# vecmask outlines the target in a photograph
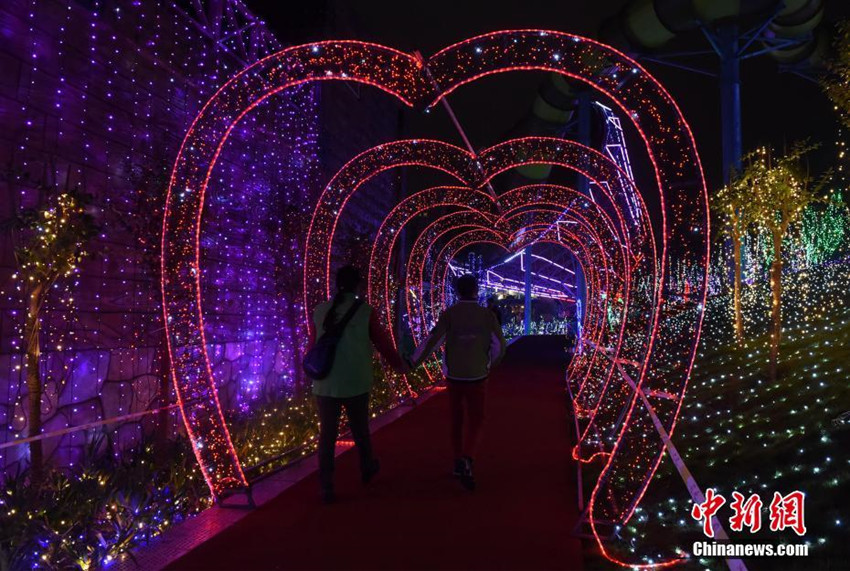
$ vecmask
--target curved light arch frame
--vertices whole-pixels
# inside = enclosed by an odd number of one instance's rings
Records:
[[[459,86],[489,74],[523,69],[554,71],[587,84],[610,97],[633,122],[646,143],[661,194],[664,240],[660,264],[660,292],[650,339],[650,354],[656,358],[645,360],[636,382],[639,391],[648,377],[653,385],[677,397],[675,406],[661,410],[659,415],[669,434],[673,434],[698,343],[706,294],[708,246],[707,192],[693,137],[675,102],[658,82],[633,60],[607,46],[579,36],[550,31],[522,30],[491,33],[450,46],[428,60],[427,66],[444,90],[433,94],[418,58],[383,46],[361,42],[333,41],[290,48],[266,57],[233,77],[209,100],[191,126],[176,159],[169,186],[163,226],[162,257],[163,309],[173,381],[186,428],[203,474],[214,496],[247,484],[225,424],[206,351],[200,284],[201,272],[198,243],[204,199],[210,173],[232,128],[249,112],[275,92],[310,81],[335,80],[355,81],[376,86],[407,104],[420,104],[429,99],[434,103]],[[664,446],[656,442],[653,454],[637,462],[612,452],[589,502],[590,521],[604,554],[610,558],[596,532],[594,522],[597,497],[612,491],[612,472],[632,475],[622,478],[634,487],[635,478],[644,480],[633,489],[618,490],[634,497],[625,513],[610,515],[628,520],[660,461]],[[696,295],[695,319],[686,323],[676,323],[662,301],[678,296],[678,285],[665,280],[668,251],[681,255],[687,265],[705,270]],[[633,398],[614,449],[626,446],[645,421]],[[684,348],[675,358],[655,349],[676,342]],[[594,63],[601,56],[621,74],[602,73]],[[472,44],[486,56],[477,61],[472,58]],[[634,468],[648,462],[649,471]],[[630,422],[635,414],[641,422]]]
[[[390,290],[390,262],[398,237],[405,227],[412,219],[433,208],[448,207],[456,207],[479,214],[483,225],[487,220],[488,214],[479,207],[488,207],[492,210],[492,200],[488,194],[478,190],[455,186],[437,186],[414,193],[397,203],[384,218],[376,234],[370,254],[370,260],[367,276],[367,302],[381,313],[382,322],[394,323]],[[411,387],[406,375],[402,375],[408,394],[414,398],[417,396]],[[393,327],[389,327],[389,333],[393,344],[397,345],[396,333]],[[427,367],[425,372],[433,384],[436,380]],[[394,374],[385,367],[384,372],[388,375]]]
[[[507,196],[518,192],[533,191],[538,190],[535,204],[539,206],[545,203],[560,204],[566,207],[565,199],[574,191],[558,185],[545,184],[541,185],[530,185],[509,191],[501,196]],[[587,353],[583,353],[573,360],[570,366],[573,370],[567,378],[571,381],[575,381],[577,388],[575,398],[579,403],[588,386],[586,382],[587,375],[575,374],[575,369],[579,369]],[[614,220],[622,227],[626,224],[618,208],[616,212],[617,216],[613,219],[608,216],[608,212],[586,196],[580,195],[587,203],[587,208],[592,204],[597,207],[605,222],[604,226],[615,227]],[[651,253],[644,252],[643,256],[637,256],[631,253],[631,248],[629,244],[621,241],[620,245],[634,261],[641,259],[647,261],[651,259]],[[634,268],[627,270],[630,278],[641,267],[646,264],[640,263]],[[593,422],[596,408],[591,411],[588,427]],[[587,177],[588,173],[579,171],[583,176]],[[601,185],[603,192],[607,192],[604,185]],[[619,354],[620,346],[618,341],[617,354]],[[596,347],[594,347],[592,353],[596,353]],[[614,201],[609,198],[610,202],[614,205]]]
[[[433,258],[438,261],[442,260],[441,268],[445,268],[446,255],[448,244],[443,246],[440,254],[432,255],[433,248],[445,235],[458,230],[489,230],[492,234],[491,239],[486,243],[495,243],[510,253],[512,252],[505,243],[510,241],[510,237],[504,238],[504,233],[490,227],[468,221],[458,224],[456,220],[469,213],[459,212],[443,216],[435,220],[417,239],[408,261],[408,279],[413,276],[415,289],[420,292],[420,299],[425,295],[422,285],[424,281],[424,264],[426,259]],[[428,316],[423,308],[419,307],[420,321],[435,323],[436,317],[433,308],[439,307],[435,299],[438,295],[429,293],[432,309],[427,310],[432,313]],[[435,285],[445,280],[444,271],[432,269],[431,280]],[[408,312],[412,311],[412,296],[408,294]],[[427,331],[419,331],[417,339],[424,339]],[[461,235],[452,236],[452,240],[463,236]],[[594,268],[587,274],[592,277]],[[496,241],[496,237],[502,237],[502,241]],[[435,278],[436,274],[441,274],[441,278]],[[430,234],[436,232],[435,236]]]
[[[440,307],[435,298],[441,297],[442,306],[446,303],[444,287],[447,277],[448,263],[460,251],[477,242],[477,236],[470,230],[455,236],[444,245],[439,254],[435,258],[437,262],[432,269],[431,276],[432,284],[436,283],[438,293],[434,293],[435,288],[433,284],[431,290],[432,307]],[[594,292],[600,290],[604,291],[610,289],[608,282],[608,271],[604,271],[605,281],[604,287],[596,274],[596,265],[588,261],[594,258],[586,253],[586,247],[589,243],[597,248],[596,259],[601,258],[603,267],[608,268],[608,258],[604,248],[600,244],[598,238],[591,236],[589,242],[574,238],[571,230],[563,233],[562,237],[574,239],[579,249],[574,245],[570,249],[577,255],[582,267],[586,267],[589,280],[590,292],[589,299],[597,299]],[[537,240],[545,235],[553,218],[557,218],[561,214],[559,210],[551,209],[532,211],[534,213],[544,213],[553,217],[545,223],[539,223],[535,226],[541,226],[540,231],[531,238],[525,237],[529,241]],[[590,313],[588,321],[589,325],[587,335],[594,339],[596,330],[593,326],[598,319],[605,319],[607,304],[606,297],[599,318],[595,318],[595,313]],[[519,228],[506,238],[507,243],[512,243]],[[522,248],[510,249],[503,243],[502,247],[512,254]],[[527,213],[521,212],[512,218],[518,219]],[[589,309],[596,310],[596,303],[589,304]],[[593,362],[598,362],[591,358],[591,368]],[[600,363],[603,358],[598,355]],[[608,365],[607,360],[602,367]]]
[[[486,149],[477,157],[456,146],[429,139],[416,139],[391,142],[363,151],[343,166],[325,188],[314,213],[307,239],[304,276],[304,301],[305,319],[309,320],[308,310],[328,297],[331,291],[330,252],[336,227],[346,205],[358,188],[378,173],[400,166],[416,166],[437,169],[474,188],[480,188],[501,172],[526,164],[549,164],[573,170],[600,186],[625,228],[622,214],[616,203],[616,197],[625,195],[619,185],[623,181],[633,184],[610,158],[596,150],[573,141],[547,137],[525,137],[508,141]],[[639,227],[638,239],[647,242],[638,244],[645,250],[644,260],[655,260],[654,239],[648,226]],[[327,234],[324,239],[316,238],[316,228],[326,228]],[[603,185],[604,180],[614,188],[613,194]]]
[[[503,234],[510,232],[507,236],[507,243],[514,244],[518,238],[517,234],[524,230],[541,230],[535,235],[535,239],[544,236],[550,228],[553,221],[562,215],[562,210],[551,208],[544,208],[540,205],[531,203],[532,210],[522,211],[506,217],[499,221],[507,228],[502,229]],[[451,241],[465,239],[462,233],[445,244],[439,254],[435,256],[436,263],[432,269],[432,283],[437,284],[438,288],[436,295],[433,285],[431,290],[432,308],[447,305],[445,287],[448,263],[456,256],[458,251],[469,246],[468,239],[463,245],[458,247],[453,245]],[[588,243],[597,248],[602,267],[609,269],[609,256],[595,229],[576,213],[570,213],[567,217],[571,220],[576,220],[580,223],[583,230],[590,233]],[[517,228],[511,225],[530,214],[535,215],[548,215],[552,217],[544,222],[533,222]],[[606,271],[603,292],[612,288],[608,280],[610,272]],[[564,235],[575,235],[574,231],[570,229],[563,232]],[[516,246],[509,250],[506,245],[505,249],[512,253],[520,250]]]
[[[393,215],[398,209],[407,203],[418,202],[424,197],[429,196],[436,200],[440,197],[438,189],[443,188],[449,191],[460,191],[462,197],[463,191],[463,187],[439,187],[436,189],[428,189],[412,195],[393,209],[388,217],[381,226],[373,248],[372,262],[370,265],[370,272],[375,271],[378,266],[383,267],[384,264],[376,264],[375,249],[381,241],[382,234],[382,230]],[[599,409],[599,401],[603,396],[610,382],[610,376],[605,376],[602,382],[602,386],[597,395],[597,400],[593,401],[589,405],[585,403],[584,406],[589,407],[589,419],[584,430],[582,431],[581,440],[582,442],[587,439],[592,429],[598,433],[598,428],[595,423],[597,418],[596,414]],[[562,191],[555,185],[547,185],[528,185],[506,192],[498,197],[501,202],[510,204],[511,200],[516,196],[533,192],[539,193],[545,191],[549,194]],[[441,199],[434,206],[443,206],[448,205],[459,206],[459,196],[453,196],[450,202]],[[403,227],[406,220],[396,220],[393,224],[393,239]],[[389,310],[389,296],[386,296],[386,286],[388,279],[387,274],[383,272],[384,278],[384,287],[379,295],[386,297],[387,313]],[[617,337],[616,350],[618,355],[620,349],[623,329],[621,327],[621,334]],[[588,385],[582,382],[577,397],[579,400]],[[619,399],[616,403],[611,402],[609,408],[615,410],[619,410],[621,406]],[[523,200],[529,200],[520,198],[518,205],[512,208],[522,208],[529,205]],[[481,193],[479,194],[471,194],[477,199],[489,199],[489,195]],[[588,197],[581,195],[578,198],[591,204],[598,207],[595,202],[591,201]],[[584,176],[590,176],[588,173],[577,167],[573,166],[574,170],[576,170]],[[617,218],[621,225],[626,224],[619,210]],[[626,295],[624,310],[628,308],[630,295]],[[372,294],[370,292],[370,301],[374,303],[379,303]],[[408,261],[408,269],[416,257],[416,256],[412,256]],[[594,357],[590,360],[595,361],[597,348],[595,345],[593,351]],[[422,332],[417,335],[417,331],[413,331],[414,335],[417,339],[422,336]],[[431,374],[430,369],[426,369],[432,381],[436,380]],[[411,273],[409,268],[407,274],[409,280],[411,275],[416,275],[416,272]],[[650,254],[644,253],[643,258],[649,260]],[[421,304],[419,314],[423,314],[424,308]],[[429,321],[427,317],[419,317],[426,322]],[[469,189],[470,194],[480,192]],[[425,207],[423,204],[422,208],[415,213],[422,212]],[[408,297],[408,311],[410,311],[410,300]],[[600,211],[607,216],[605,210],[600,208]],[[375,281],[370,276],[370,285]],[[608,419],[608,424],[613,423],[613,419]],[[544,200],[546,197],[539,197],[539,200]],[[581,364],[581,358],[575,362]],[[586,375],[582,375],[582,379],[588,378]],[[628,322],[623,319],[623,326]],[[628,248],[628,244],[621,244],[625,247]],[[379,258],[384,261],[384,256]],[[566,208],[566,204],[560,205]],[[484,205],[478,204],[479,208]],[[585,460],[579,456],[578,459]],[[430,319],[433,321],[433,314]],[[624,271],[628,274],[628,269]]]
[[[573,170],[592,181],[600,187],[624,229],[622,239],[628,235],[624,218],[618,206],[617,196],[621,201],[626,192],[618,186],[624,182],[633,185],[616,164],[599,151],[573,141],[543,137],[527,137],[504,142],[484,150],[478,158],[455,146],[428,139],[405,140],[384,144],[362,152],[348,162],[327,185],[313,216],[311,228],[320,227],[329,228],[329,236],[326,241],[311,241],[312,232],[308,234],[304,284],[317,283],[313,288],[305,287],[304,296],[305,318],[309,320],[306,310],[330,295],[330,252],[336,227],[347,203],[358,189],[377,173],[392,168],[411,165],[434,168],[461,180],[478,178],[477,184],[483,185],[496,175],[517,166],[540,163],[550,164]],[[654,259],[654,239],[647,224],[634,235],[644,249],[649,248],[642,256],[647,262]],[[614,180],[614,192],[601,182]],[[505,193],[498,200],[507,200],[512,193]],[[390,157],[389,164],[385,163],[384,157]],[[435,380],[427,368],[430,379]],[[310,291],[314,292],[311,300]]]
[[[596,274],[596,264],[586,262],[592,257],[586,253],[587,244],[578,239],[568,232],[564,233],[556,239],[549,239],[545,237],[546,231],[545,224],[536,234],[529,233],[525,238],[529,243],[547,242],[566,247],[576,255],[578,262],[588,277],[589,291],[594,292],[605,289],[596,284],[600,280]],[[481,241],[482,230],[473,229],[456,236],[443,249],[448,251],[445,257],[441,257],[442,262],[435,272],[442,275],[442,281],[446,279],[447,262],[445,260],[456,255],[465,248],[482,243],[490,243],[505,248],[509,253],[515,251],[507,249],[504,243],[493,240],[492,236],[486,233],[487,229],[483,229],[486,240]],[[594,337],[593,327],[589,327],[588,336]],[[525,243],[516,248],[516,252],[525,247]],[[589,323],[597,320],[590,314]],[[554,215],[558,213],[549,212]]]
[[[385,273],[377,270],[389,264],[388,252],[375,256],[385,234],[384,228],[389,224],[392,240],[389,250],[406,222],[429,207],[452,206],[463,206],[469,203],[468,197],[491,200],[488,194],[461,187],[436,187],[415,193],[397,205],[385,219],[379,230],[373,247],[370,267],[370,271],[384,274],[383,289],[375,294],[370,287],[369,300],[375,306],[385,299],[388,306],[390,297],[387,293],[387,278]],[[540,203],[529,203],[530,198],[522,195],[533,194],[537,200],[550,201],[559,193],[568,193],[570,199],[553,205],[563,210],[575,209],[576,205],[570,201],[583,202],[585,208],[592,208],[603,217],[610,232],[614,232],[614,242],[618,243],[612,222],[605,211],[587,197],[573,190],[551,185],[540,184],[521,187],[502,194],[499,198],[503,206],[509,205],[502,213],[502,219],[516,210]],[[481,204],[476,204],[475,213],[483,216],[479,220],[480,225],[487,222],[487,215],[480,211]],[[459,212],[434,221],[429,228],[451,218],[458,218]],[[447,224],[448,229],[456,229],[458,225],[452,221]],[[406,211],[406,215],[399,220],[395,213]],[[620,272],[628,276],[628,271],[621,268]],[[409,263],[413,263],[417,256],[411,256]],[[370,285],[377,280],[370,276]],[[410,212],[410,205],[416,205]],[[447,197],[443,192],[452,193]],[[627,264],[628,256],[623,257]],[[422,235],[429,234],[427,229]],[[606,358],[605,363],[610,363]]]
[[[600,244],[603,257],[603,268],[606,274],[613,273],[623,281],[620,287],[605,286],[606,300],[617,292],[623,297],[624,304],[621,310],[622,319],[613,349],[613,355],[618,358],[628,322],[626,317],[634,296],[632,290],[634,282],[629,264],[631,255],[628,247],[620,243],[618,248],[615,240],[609,235],[612,230],[610,220],[604,210],[587,208],[573,210],[566,214],[561,214],[555,218],[570,220],[580,225],[579,227],[592,234],[592,241]],[[603,397],[615,368],[612,361],[598,354],[598,347],[601,343],[599,339],[593,339],[595,343],[589,359],[592,364],[597,358],[603,360],[609,372],[600,379],[601,386],[598,390],[597,400],[584,405],[592,408],[585,430],[577,437],[580,444],[585,440],[590,429],[595,423],[596,402]],[[571,371],[568,376],[572,378],[580,378],[579,385],[586,394],[592,385],[589,379],[600,377],[589,375],[593,365],[582,375],[576,370],[584,363],[580,357],[570,364]],[[550,202],[552,196],[547,196],[532,204],[535,209],[531,212],[553,212],[548,207],[561,207],[561,203]],[[600,213],[603,223],[587,219],[594,213]],[[618,263],[609,265],[607,261],[608,251]],[[586,196],[576,193],[576,198],[591,203]],[[570,191],[564,187],[553,187],[551,191]],[[607,225],[609,233],[600,233]],[[511,212],[506,210],[505,217]]]
[[[431,139],[417,139],[401,140],[382,144],[362,152],[345,164],[325,187],[314,211],[307,237],[304,273],[304,304],[305,318],[309,321],[308,308],[317,305],[331,295],[331,257],[329,244],[333,244],[337,226],[347,204],[357,190],[366,182],[378,174],[387,170],[404,166],[414,166],[434,169],[449,175],[466,187],[480,189],[496,175],[519,166],[534,164],[547,164],[574,170],[603,188],[603,193],[611,202],[619,218],[623,216],[615,201],[626,193],[619,186],[625,182],[640,196],[634,184],[610,158],[597,150],[573,141],[549,137],[524,137],[503,142],[486,149],[476,156],[457,146]],[[648,222],[639,226],[632,240],[647,241],[653,245],[648,251],[654,260],[656,245]],[[611,189],[604,189],[602,181],[610,185]],[[643,244],[636,244],[635,249],[643,249]]]
[[[439,217],[430,222],[415,239],[405,265],[406,269],[404,283],[406,309],[411,333],[417,344],[428,332],[423,326],[426,322],[425,310],[422,304],[424,293],[423,283],[424,279],[424,265],[433,244],[444,235],[456,229],[463,227],[471,227],[490,228],[487,224],[489,219],[472,210],[460,210]],[[426,365],[425,370],[432,382],[440,380],[431,374],[431,367]],[[414,299],[412,290],[418,291],[420,299],[417,305]],[[410,315],[418,315],[418,324],[410,321]],[[432,358],[430,363],[435,364],[437,359]]]
[[[436,320],[433,304],[433,293],[434,283],[430,281],[429,296],[430,305],[424,305],[424,269],[425,261],[429,258],[433,245],[447,234],[461,230],[468,232],[486,232],[489,239],[481,242],[500,246],[507,250],[503,243],[505,238],[502,233],[486,224],[487,220],[475,220],[475,213],[470,211],[462,211],[437,218],[426,230],[428,233],[423,232],[423,236],[427,236],[436,231],[436,235],[428,240],[423,257],[411,257],[407,268],[413,267],[412,275],[416,281],[417,288],[420,293],[420,300],[418,306],[418,312],[420,328],[427,324],[434,324]],[[417,344],[423,341],[427,336],[427,330],[430,326],[417,332],[415,327],[410,329]],[[441,380],[433,376],[426,366],[427,373],[433,383]],[[411,296],[407,295],[408,312],[411,307]],[[433,362],[437,362],[436,357],[432,357]],[[471,216],[473,220],[464,220]]]
[[[368,300],[374,307],[383,307],[382,317],[388,321],[392,319],[389,295],[389,276],[387,271],[398,237],[410,221],[431,209],[446,207],[454,207],[478,213],[484,221],[495,217],[494,204],[490,195],[482,191],[458,186],[436,186],[414,193],[399,202],[386,216],[378,229],[370,254]],[[373,279],[372,274],[378,272],[382,274]]]

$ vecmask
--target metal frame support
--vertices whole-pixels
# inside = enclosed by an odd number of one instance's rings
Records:
[[[739,171],[743,154],[740,88],[740,64],[744,50],[752,43],[753,38],[749,39],[742,50],[739,45],[741,37],[737,24],[733,22],[720,24],[714,32],[705,27],[700,28],[720,61],[720,72],[719,76],[721,111],[722,176],[724,184],[728,184],[734,172]],[[763,24],[765,28],[770,20]]]
[[[808,37],[792,38],[776,38],[768,28],[784,4],[781,5],[750,29],[742,32],[736,22],[722,23],[712,28],[701,24],[700,29],[711,47],[711,50],[688,50],[661,55],[655,54],[632,54],[643,60],[699,74],[718,78],[720,86],[722,142],[722,171],[724,184],[728,183],[733,173],[740,170],[743,152],[742,137],[742,118],[740,92],[741,85],[740,70],[741,61],[791,47],[807,41]],[[683,58],[702,57],[713,54],[719,58],[719,73],[697,66],[677,61]]]
[[[456,129],[468,151],[477,159],[478,157],[478,152],[471,142],[449,103],[448,97],[440,97],[440,103],[445,110]],[[417,58],[422,63],[426,76],[437,92],[442,90],[425,63],[425,59],[419,51],[413,52]],[[501,206],[498,199],[498,195],[493,187],[491,182],[488,181],[485,185],[489,193],[495,202],[498,210],[501,211]],[[430,106],[426,111],[431,110]]]
[[[663,443],[668,456],[679,474],[690,496],[694,503],[702,503],[706,501],[704,493],[685,463],[667,431],[658,417],[652,404],[649,399],[653,394],[648,395],[643,388],[639,388],[623,366],[629,363],[612,355],[613,349],[594,344],[604,356],[614,363],[623,379],[640,398],[659,436]],[[712,522],[715,532],[716,538],[721,541],[729,541],[729,536],[719,518],[712,516]],[[745,563],[739,558],[726,558],[725,560],[730,571],[748,571]]]
[[[251,510],[255,509],[257,505],[253,496],[253,487],[250,483],[246,487],[233,490],[221,495],[216,499],[216,503],[220,508],[231,509],[244,509]],[[238,494],[241,494],[245,496],[245,503],[234,504],[232,503],[226,503],[226,500]]]

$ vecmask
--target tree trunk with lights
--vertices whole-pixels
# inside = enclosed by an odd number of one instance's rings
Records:
[[[84,249],[86,242],[98,232],[92,215],[87,210],[90,197],[75,189],[62,192],[47,199],[45,205],[39,210],[27,209],[18,213],[17,224],[25,238],[15,250],[15,258],[20,271],[15,277],[21,279],[27,298],[28,309],[24,325],[24,343],[28,405],[28,437],[37,439],[29,441],[30,457],[30,484],[37,485],[43,480],[44,472],[43,444],[39,437],[42,432],[41,404],[43,389],[40,371],[41,342],[41,315],[47,295],[57,280],[71,275],[81,260],[87,255]]]
[[[46,290],[44,284],[37,284],[29,291],[28,311],[24,329],[26,373],[26,377],[28,396],[28,437],[36,437],[41,434],[42,424],[41,410],[42,386],[40,371],[40,314]],[[43,449],[42,440],[38,439],[30,441],[29,445],[30,453],[30,478],[33,485],[41,482],[43,475]]]
[[[745,167],[734,183],[719,193],[720,206],[727,209],[727,218],[731,223],[731,233],[740,232],[734,225],[741,221],[737,210],[729,211],[735,202],[746,209],[748,213],[747,219],[769,233],[772,239],[772,259],[770,269],[771,298],[768,375],[771,381],[776,382],[782,329],[782,250],[783,240],[791,225],[796,223],[805,209],[813,203],[822,200],[816,196],[828,177],[822,177],[821,181],[814,184],[802,162],[803,157],[817,146],[798,143],[782,157],[775,161],[768,149],[762,148],[745,157]],[[739,284],[736,274],[736,331],[738,327]],[[736,267],[741,262],[737,258]],[[736,254],[739,247],[736,243]]]
[[[773,252],[773,258],[770,271],[770,278],[772,298],[771,313],[771,326],[769,360],[769,377],[774,383],[777,377],[778,357],[781,338],[782,321],[781,308],[782,285],[781,278],[783,265],[782,258],[782,241],[785,231],[784,226],[772,228]]]
[[[724,231],[721,236],[723,247],[731,241],[733,270],[732,283],[733,294],[732,298],[733,324],[735,342],[740,346],[744,340],[744,331],[742,313],[742,242],[752,222],[753,214],[752,202],[747,202],[746,197],[752,193],[751,182],[739,178],[719,190],[713,203],[714,215],[722,224]]]
[[[734,314],[734,328],[736,341],[739,345],[743,343],[744,336],[741,303],[742,281],[742,271],[741,254],[742,242],[740,229],[737,229],[732,232],[732,239],[734,270],[733,302]]]

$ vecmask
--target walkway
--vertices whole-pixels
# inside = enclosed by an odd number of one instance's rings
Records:
[[[560,337],[532,337],[519,340],[509,350],[504,363],[490,381],[487,428],[476,468],[477,490],[468,493],[450,476],[451,458],[448,435],[448,402],[446,393],[435,396],[374,435],[374,445],[383,470],[368,488],[360,485],[356,453],[351,451],[337,458],[337,503],[327,506],[319,504],[317,476],[312,475],[174,563],[169,569],[574,569],[581,567],[581,544],[571,533],[577,520],[575,471],[569,460],[571,422],[563,382],[563,343]]]

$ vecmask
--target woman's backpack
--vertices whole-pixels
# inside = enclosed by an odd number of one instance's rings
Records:
[[[326,378],[330,373],[334,360],[337,347],[344,330],[362,304],[362,300],[356,299],[340,321],[334,324],[330,329],[326,329],[323,334],[307,352],[302,362],[302,367],[307,376],[314,380],[321,380]]]

